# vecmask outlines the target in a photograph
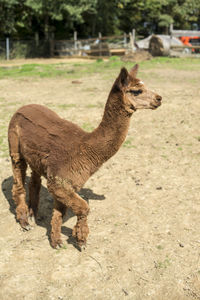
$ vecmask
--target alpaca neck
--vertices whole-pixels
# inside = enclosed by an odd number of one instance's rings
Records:
[[[122,101],[118,94],[114,95],[113,96],[111,92],[108,99],[105,107],[104,114],[102,120],[97,128],[91,133],[91,137],[92,145],[95,150],[101,158],[101,160],[106,161],[111,157],[117,152],[124,141],[126,137],[128,130],[130,122],[130,114],[128,114],[122,106]]]

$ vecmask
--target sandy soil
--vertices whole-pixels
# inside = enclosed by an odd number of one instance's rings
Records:
[[[200,92],[199,87],[200,73],[193,71],[177,71],[169,69],[141,71],[139,77],[151,88],[155,90],[163,96],[163,105],[156,111],[138,111],[133,116],[127,141],[117,154],[104,165],[86,184],[80,193],[89,203],[91,210],[89,217],[90,233],[86,250],[81,252],[74,247],[70,232],[77,219],[71,214],[67,215],[62,226],[62,236],[65,246],[59,250],[52,249],[49,244],[49,226],[52,209],[52,200],[47,191],[45,179],[42,186],[38,225],[28,232],[23,232],[15,221],[14,207],[11,200],[12,172],[6,149],[1,158],[1,168],[0,177],[2,184],[2,192],[0,196],[0,299],[25,299],[29,300],[56,299],[96,299],[100,300],[121,299],[164,299],[200,299],[200,170],[199,166],[200,162]],[[98,124],[102,116],[104,104],[111,86],[117,74],[113,74],[107,80],[98,75],[81,78],[82,84],[72,84],[72,80],[60,79],[23,79],[19,80],[5,79],[0,81],[1,99],[1,124],[5,125],[5,132],[10,117],[19,106],[30,103],[42,103],[53,109],[63,117],[90,129]]]
[[[49,58],[43,59],[43,58],[25,59],[6,60],[4,60],[0,61],[0,67],[19,66],[25,64],[52,64],[65,63],[82,62],[86,63],[90,63],[94,61],[94,59],[86,57],[85,58],[73,57],[69,58],[71,57],[63,58],[65,57],[59,57],[57,58]]]

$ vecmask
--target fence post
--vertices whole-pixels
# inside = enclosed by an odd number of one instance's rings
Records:
[[[132,29],[132,33],[133,41],[132,40],[133,44],[134,49],[135,47],[135,29]]]
[[[125,32],[124,34],[124,48],[128,47],[127,46],[127,36]]]
[[[172,42],[173,34],[173,23],[171,23],[170,26],[169,30],[170,32],[170,41],[169,50],[169,54],[170,54]]]
[[[173,29],[173,23],[171,23],[170,26],[170,35],[172,33]]]
[[[7,36],[6,41],[6,60],[9,60],[10,56],[10,48],[9,45],[10,47],[9,43],[9,39]]]
[[[134,47],[133,36],[131,32],[129,34],[130,39],[130,43],[132,52],[134,52]]]
[[[101,41],[102,35],[100,31],[98,35],[99,39],[99,56],[102,56],[102,39]]]
[[[75,54],[77,51],[77,31],[75,31],[74,34],[74,44]]]

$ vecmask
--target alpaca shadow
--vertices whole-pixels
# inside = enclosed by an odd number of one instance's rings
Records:
[[[52,216],[53,206],[53,199],[46,188],[41,184],[40,196],[40,200],[37,219],[36,222],[37,225],[46,228],[47,232],[46,233],[50,242],[51,223],[50,225]],[[14,202],[12,199],[12,192],[13,178],[12,176],[5,179],[2,183],[2,191],[9,204],[9,208],[10,212],[16,216],[16,207]],[[104,200],[106,196],[95,194],[91,189],[83,188],[79,191],[79,195],[89,204],[89,200]],[[68,237],[67,243],[72,245],[80,251],[80,249],[77,245],[76,240],[72,236],[72,229],[62,225],[61,231],[64,235]],[[63,219],[63,223],[64,222],[75,216],[72,211],[68,209],[66,214]],[[28,204],[28,184],[31,177],[26,176],[26,182],[25,186],[26,190],[26,201]]]

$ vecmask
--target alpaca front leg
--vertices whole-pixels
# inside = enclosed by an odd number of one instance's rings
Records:
[[[53,214],[51,222],[51,246],[54,248],[60,247],[63,243],[61,239],[61,229],[63,217],[66,211],[66,206],[61,203],[55,199],[54,201],[54,205]]]
[[[73,191],[71,187],[67,188],[63,187],[62,185],[58,185],[53,183],[49,180],[47,183],[48,189],[53,196],[57,201],[55,204],[62,203],[65,207],[70,208],[77,217],[77,222],[73,230],[73,235],[77,240],[79,246],[86,244],[87,237],[89,233],[89,229],[87,223],[87,216],[89,212],[89,207],[86,201]],[[61,214],[59,207],[55,206],[52,221],[52,232],[51,237],[52,241],[51,243],[53,247],[57,244],[59,244],[60,235],[61,219],[62,221]]]

